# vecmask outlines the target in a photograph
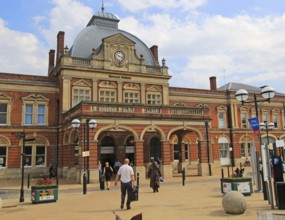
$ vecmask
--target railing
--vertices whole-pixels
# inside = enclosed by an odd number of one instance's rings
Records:
[[[160,67],[158,67],[146,66],[146,71],[152,73],[159,73],[157,74],[161,73]]]
[[[92,105],[92,111],[105,112],[110,112],[127,113],[134,113],[135,111],[135,106],[124,106],[118,105],[102,104],[103,103],[96,105]]]
[[[81,58],[74,58],[73,56],[72,60],[72,64],[77,65],[90,65],[90,60]]]
[[[78,115],[91,115],[99,117],[115,117],[138,118],[154,118],[177,119],[202,119],[209,118],[209,109],[201,107],[172,106],[162,105],[155,105],[135,104],[113,103],[92,102],[88,101],[83,101],[65,113],[66,117],[65,120],[69,120],[71,116],[75,117]]]

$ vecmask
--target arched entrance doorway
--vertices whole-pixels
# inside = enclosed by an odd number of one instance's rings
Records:
[[[113,166],[116,158],[115,157],[114,149],[115,147],[115,142],[113,137],[109,136],[105,136],[101,139],[100,143],[100,147],[101,151],[100,150],[101,155],[100,156],[100,160],[103,166],[105,165],[105,162],[109,162],[110,166],[114,167]]]
[[[157,160],[158,158],[161,159],[161,143],[159,138],[157,137],[152,137],[150,140],[150,158],[152,157]]]
[[[126,156],[129,160],[131,165],[136,165],[134,164],[135,154],[134,138],[133,136],[129,136],[126,141],[126,146],[125,150]]]

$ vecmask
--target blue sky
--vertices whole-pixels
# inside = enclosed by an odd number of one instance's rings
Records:
[[[279,0],[153,0],[104,0],[105,11],[115,14],[120,20],[119,28],[136,35],[149,46],[158,45],[160,61],[165,58],[171,75],[170,86],[209,89],[209,77],[216,76],[219,87],[228,82],[239,82],[259,87],[266,85],[272,86],[277,91],[285,93],[285,0]],[[92,15],[101,10],[102,0],[12,0],[0,2],[0,72],[16,73],[40,75],[47,75],[48,50],[56,48],[56,36],[59,31],[65,31],[65,44],[70,48],[77,34],[86,26]]]

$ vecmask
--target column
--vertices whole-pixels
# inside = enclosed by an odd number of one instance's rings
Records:
[[[161,144],[162,161],[161,172],[164,178],[171,177],[173,172],[171,162],[173,160],[171,160],[173,152],[171,150],[172,143],[171,142],[167,140],[168,141],[162,141]]]
[[[135,152],[134,161],[135,167],[134,171],[136,176],[138,172],[140,176],[141,181],[142,179],[143,181],[146,177],[146,170],[144,164],[144,160],[143,141],[135,141]]]
[[[70,79],[63,79],[62,84],[62,110],[65,111],[69,110],[71,105],[70,104],[71,96],[70,92],[71,94],[71,88]]]

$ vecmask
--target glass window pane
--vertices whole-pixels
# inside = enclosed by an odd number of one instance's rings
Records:
[[[0,168],[6,167],[6,163],[7,153],[7,147],[0,147]]]
[[[33,105],[31,104],[26,104],[26,112],[27,114],[31,114],[32,112]]]
[[[37,146],[36,149],[36,166],[41,166],[45,165],[45,147],[43,146]]]
[[[0,104],[0,124],[7,124],[7,104]]]
[[[24,160],[24,166],[31,166],[32,164],[32,147],[30,146],[25,146],[24,153],[25,153]]]

